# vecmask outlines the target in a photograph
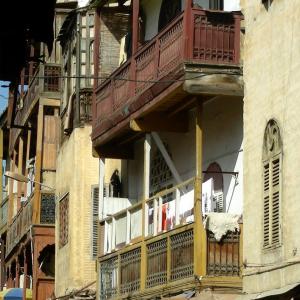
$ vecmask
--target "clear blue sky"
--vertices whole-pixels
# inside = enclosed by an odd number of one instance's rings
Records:
[[[8,82],[0,81],[0,115],[6,107],[7,106],[8,92],[8,88],[1,87],[2,85],[6,85],[10,84]]]

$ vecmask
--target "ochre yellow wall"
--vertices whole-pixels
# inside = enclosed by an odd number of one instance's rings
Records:
[[[95,263],[91,258],[91,186],[98,184],[99,170],[98,172],[99,164],[98,159],[92,157],[92,146],[90,138],[91,130],[90,125],[83,128],[74,129],[68,140],[64,142],[59,153],[57,163],[56,180],[57,196],[60,197],[69,191],[69,239],[67,244],[59,250],[58,234],[59,223],[58,209],[56,212],[56,262],[55,293],[57,297],[65,294],[67,290],[78,289],[95,280],[96,280]]]

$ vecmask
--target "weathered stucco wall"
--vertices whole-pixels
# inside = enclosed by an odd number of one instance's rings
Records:
[[[300,25],[300,4],[298,0],[288,0],[274,1],[268,10],[263,5],[260,0],[243,0],[241,2],[245,18],[246,36],[245,40],[244,67],[245,92],[244,107],[244,259],[249,263],[263,266],[246,268],[244,280],[244,290],[249,293],[253,293],[273,289],[299,281],[300,275],[300,249],[300,221],[299,214],[300,210],[299,191],[300,162],[299,157],[300,141],[299,137],[300,113],[299,97],[300,59],[300,33],[298,29]],[[280,127],[283,144],[282,179],[281,213],[282,247],[275,250],[266,252],[262,251],[263,239],[263,210],[262,157],[263,137],[266,124],[270,118],[276,119]],[[297,263],[288,267],[289,262]]]
[[[92,210],[91,203],[91,186],[99,183],[99,168],[98,159],[92,157],[92,147],[90,138],[91,130],[90,125],[83,128],[74,129],[70,137],[62,146],[58,155],[56,179],[57,197],[59,198],[69,191],[69,239],[67,244],[63,247],[59,249],[59,230],[59,219],[58,210],[56,210],[56,262],[55,291],[57,297],[65,294],[66,290],[78,289],[95,280],[96,279],[95,264],[91,257],[91,222],[92,218],[91,214]]]

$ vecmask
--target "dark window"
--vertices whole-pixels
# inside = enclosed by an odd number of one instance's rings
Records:
[[[163,0],[161,6],[159,18],[158,31],[159,31],[163,28],[175,18],[181,11],[181,0]]]

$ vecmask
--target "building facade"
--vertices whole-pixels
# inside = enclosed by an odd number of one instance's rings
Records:
[[[95,236],[96,232],[93,226],[93,214],[94,216],[93,197],[97,198],[98,191],[95,186],[98,182],[99,175],[97,159],[92,156],[90,136],[91,130],[91,115],[93,60],[93,54],[92,50],[94,38],[94,12],[87,5],[87,1],[80,3],[74,2],[68,3],[72,7],[60,29],[58,38],[62,51],[62,96],[60,106],[60,140],[57,159],[56,186],[56,230],[55,234],[56,254],[55,297],[60,297],[64,296],[68,299],[74,297],[70,294],[80,290],[84,287],[89,286],[83,292],[93,298],[95,291],[95,284],[96,276],[93,249],[96,240]]]
[[[298,219],[299,204],[297,200],[299,163],[297,158],[298,148],[297,129],[299,125],[297,96],[298,90],[298,63],[299,59],[297,31],[298,18],[300,7],[298,1],[242,1],[243,12],[245,16],[246,37],[245,42],[244,65],[245,96],[244,103],[244,236],[244,266],[243,289],[249,299],[270,297],[278,299],[299,299],[299,242],[297,238],[299,228]]]
[[[111,74],[104,73],[105,69],[98,69],[99,59],[95,57],[95,73],[99,79],[95,84],[95,96],[93,104],[93,124],[92,135],[93,149],[100,159],[98,260],[97,275],[98,299],[153,299],[180,295],[184,298],[221,297],[233,299],[242,293],[241,267],[242,263],[241,241],[242,237],[243,143],[243,85],[241,63],[241,14],[236,6],[237,12],[224,12],[227,1],[143,1],[133,0],[130,5],[124,1],[99,1],[95,26],[96,38],[94,48],[98,50],[103,40],[97,38],[105,27],[111,31],[109,13],[119,18],[118,25],[123,31],[114,36],[115,50],[112,54],[120,62]],[[120,172],[112,193],[108,192],[106,185],[107,177],[115,178],[106,167],[107,159],[121,159]]]

